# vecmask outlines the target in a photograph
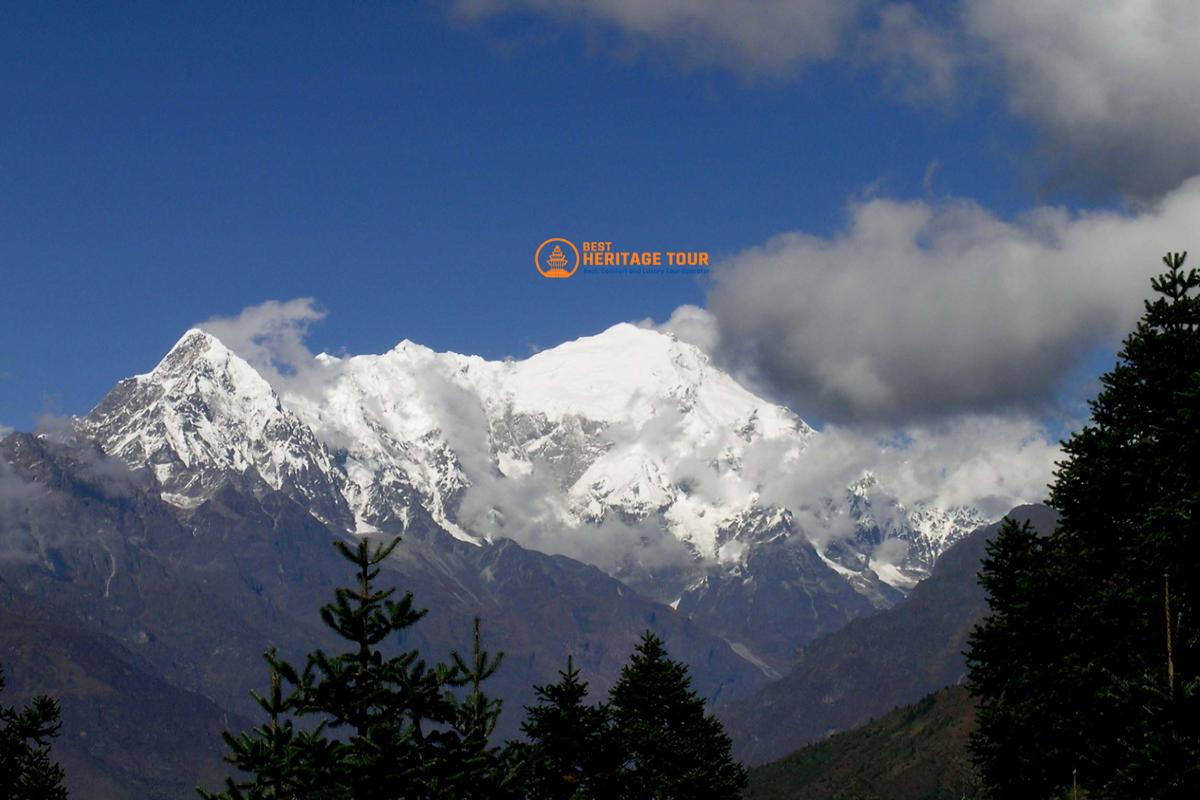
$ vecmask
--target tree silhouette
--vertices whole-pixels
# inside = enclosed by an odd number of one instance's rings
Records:
[[[57,701],[46,695],[36,696],[24,709],[0,705],[0,796],[9,800],[64,800],[69,796],[63,784],[64,771],[49,758],[49,743],[61,730],[60,708]],[[6,688],[6,682],[2,667],[0,667],[0,694]]]
[[[731,757],[729,739],[718,720],[705,712],[703,700],[691,690],[691,680],[685,665],[669,658],[662,641],[650,631],[646,631],[609,695],[614,741],[624,759],[618,774],[620,798],[668,800],[702,797],[718,800],[739,798],[747,780],[745,769]]]
[[[1200,535],[1200,295],[1200,271],[1183,269],[1185,253],[1165,256],[1166,272],[1151,280],[1155,294],[1091,404],[1092,422],[1067,440],[1049,500],[1060,513],[1058,528],[1044,541],[1009,524],[993,544],[981,576],[992,610],[972,636],[969,660],[971,686],[981,706],[974,752],[994,798],[1049,796],[1077,785],[1091,798],[1176,798],[1200,796]]]

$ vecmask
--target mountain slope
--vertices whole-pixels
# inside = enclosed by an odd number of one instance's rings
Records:
[[[331,545],[334,533],[281,491],[257,492],[231,479],[193,509],[163,503],[151,470],[132,472],[88,442],[65,444],[17,433],[0,442],[0,464],[8,489],[0,522],[0,578],[22,596],[121,644],[170,684],[201,695],[234,712],[254,715],[249,690],[264,687],[263,651],[273,646],[294,662],[315,647],[339,647],[318,618],[318,607],[332,599],[334,587],[351,579],[346,564]],[[511,736],[520,720],[520,705],[532,701],[532,685],[552,679],[570,654],[597,688],[610,686],[643,630],[656,630],[676,656],[691,664],[698,692],[713,701],[751,692],[767,681],[760,670],[669,607],[643,598],[600,570],[563,557],[532,552],[508,541],[482,546],[460,542],[438,530],[410,531],[383,577],[431,610],[407,640],[433,661],[469,644],[472,618],[481,616],[486,646],[507,652],[506,665],[489,688],[508,703],[501,734]]]
[[[979,781],[966,746],[974,724],[974,705],[965,687],[954,686],[925,697],[913,705],[897,709],[861,727],[835,735],[750,771],[750,782],[744,797],[748,800],[863,800],[870,797],[891,800],[961,800],[980,796]]]
[[[970,629],[986,610],[986,597],[976,578],[987,540],[998,530],[999,523],[980,529],[943,554],[931,577],[920,583],[903,603],[879,614],[853,622],[803,648],[787,675],[746,700],[734,702],[718,711],[734,741],[736,756],[753,765],[766,762],[829,734],[859,726],[891,708],[916,701],[925,694],[959,682],[965,675],[964,649]],[[1048,532],[1054,523],[1054,511],[1044,506],[1023,506],[1009,514],[1018,519],[1029,519],[1039,531]]]
[[[50,693],[61,702],[63,734],[53,742],[52,757],[64,767],[67,787],[72,797],[102,800],[137,797],[152,800],[189,797],[198,783],[216,786],[227,772],[220,734],[226,727],[241,728],[249,722],[222,709],[206,699],[173,686],[156,673],[153,668],[108,637],[95,633],[79,622],[25,596],[0,579],[0,660],[9,683],[3,701],[16,705],[39,693]]]

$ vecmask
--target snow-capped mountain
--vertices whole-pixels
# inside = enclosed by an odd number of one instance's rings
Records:
[[[289,495],[327,525],[356,532],[440,530],[476,545],[509,537],[534,549],[591,562],[638,589],[691,615],[712,615],[711,626],[729,637],[745,634],[733,620],[753,618],[766,627],[765,603],[811,607],[813,624],[787,637],[765,657],[778,663],[797,641],[895,600],[930,569],[939,552],[985,521],[971,509],[906,508],[886,491],[881,480],[866,475],[840,493],[782,501],[768,486],[803,462],[817,433],[790,410],[759,397],[716,366],[696,347],[654,330],[623,324],[520,360],[495,361],[432,350],[406,341],[381,356],[316,357],[300,379],[267,379],[206,331],[190,330],[151,372],[123,381],[79,424],[105,451],[133,466],[149,466],[160,483],[163,499],[181,508],[193,507],[230,480]],[[821,612],[817,594],[836,612]]]
[[[620,324],[599,335],[571,342],[520,361],[495,362],[431,350],[406,341],[385,355],[318,360],[328,377],[317,391],[284,399],[323,441],[344,455],[351,504],[361,524],[376,527],[407,513],[413,490],[424,500],[426,510],[456,536],[523,536],[529,528],[594,526],[616,521],[635,528],[650,519],[702,560],[737,561],[740,544],[723,536],[738,516],[754,506],[754,482],[742,465],[750,447],[770,446],[774,460],[797,459],[813,430],[788,410],[759,399],[719,370],[696,348],[659,333]],[[534,486],[554,512],[538,515],[519,508]]]
[[[163,499],[177,507],[195,507],[233,475],[293,494],[325,522],[342,523],[348,518],[343,497],[344,481],[328,450],[316,439],[308,425],[282,406],[277,394],[259,373],[210,334],[190,329],[151,372],[121,381],[82,422],[82,427],[109,455],[118,457],[131,466],[151,468],[161,486]]]

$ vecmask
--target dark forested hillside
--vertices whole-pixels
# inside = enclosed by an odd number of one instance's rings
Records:
[[[979,783],[967,747],[975,716],[972,702],[965,688],[954,686],[925,697],[914,704],[897,709],[860,728],[835,735],[751,771],[746,800],[953,800],[963,800],[978,797]]]

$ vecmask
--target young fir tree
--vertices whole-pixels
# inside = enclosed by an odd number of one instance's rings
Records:
[[[593,706],[587,703],[588,685],[579,679],[579,671],[568,657],[566,670],[559,672],[560,680],[556,683],[534,687],[538,703],[526,708],[527,716],[520,729],[529,742],[510,744],[510,755],[520,763],[525,796],[530,800],[596,800],[616,796],[615,783],[620,756],[612,741],[608,708],[604,705]]]
[[[620,750],[623,761],[618,773],[619,797],[635,800],[684,800],[701,797],[717,800],[739,798],[747,780],[746,770],[731,757],[729,739],[718,720],[705,712],[703,700],[692,691],[686,666],[669,658],[661,640],[647,631],[609,694],[613,742]]]
[[[69,796],[63,784],[64,772],[49,756],[49,741],[58,735],[61,729],[60,710],[56,700],[44,695],[34,698],[28,706],[19,710],[15,707],[0,705],[0,796],[8,800],[64,800]],[[0,668],[0,694],[6,685],[2,668]]]
[[[375,587],[381,565],[399,543],[397,539],[386,545],[360,541],[355,548],[336,541],[337,550],[356,567],[357,585],[335,590],[335,601],[321,608],[322,621],[351,646],[335,656],[318,650],[310,654],[302,673],[269,652],[272,681],[270,696],[257,700],[269,717],[266,723],[237,737],[225,735],[230,752],[226,759],[249,777],[241,780],[228,779],[224,792],[201,795],[212,800],[284,798],[351,798],[362,800],[503,798],[512,788],[496,749],[487,743],[501,708],[482,693],[481,683],[495,672],[499,662],[480,649],[477,620],[471,661],[454,654],[453,665],[427,665],[416,649],[385,655],[384,644],[420,620],[426,612],[414,608],[411,592],[394,601],[395,590]]]
[[[456,652],[451,653],[455,678],[449,682],[452,687],[470,688],[463,697],[452,691],[444,690],[443,695],[452,709],[452,727],[456,737],[451,739],[452,749],[442,760],[448,772],[434,788],[439,788],[438,797],[496,799],[521,796],[517,773],[500,748],[489,745],[502,709],[502,700],[490,698],[483,692],[481,684],[498,670],[503,657],[502,653],[493,658],[482,649],[480,639],[480,621],[477,617],[473,623],[472,651],[469,660]]]
[[[1077,785],[1089,798],[1171,798],[1200,796],[1200,608],[1200,533],[1197,529],[1200,489],[1200,272],[1183,269],[1184,254],[1166,256],[1167,272],[1151,281],[1157,297],[1146,303],[1142,320],[1124,343],[1115,368],[1101,379],[1102,391],[1091,404],[1092,422],[1064,443],[1065,458],[1056,473],[1049,502],[1060,511],[1059,525],[1034,558],[1020,557],[1015,539],[994,552],[983,574],[993,612],[977,629],[970,654],[972,685],[981,707],[975,753],[995,797],[1049,796]]]

